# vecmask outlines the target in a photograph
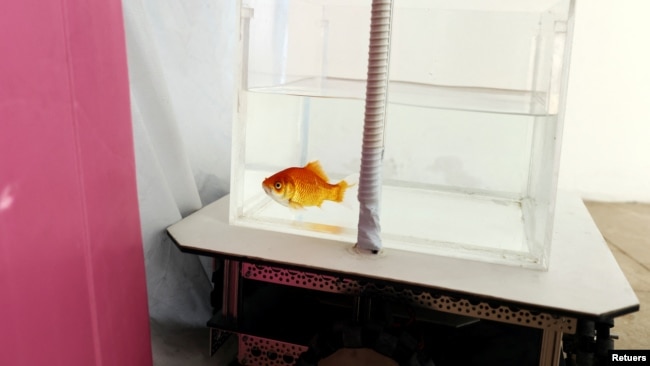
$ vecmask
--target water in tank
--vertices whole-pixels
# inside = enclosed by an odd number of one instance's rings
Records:
[[[391,17],[390,65],[385,122],[380,204],[381,234],[383,247],[542,269],[547,268],[551,244],[554,202],[573,17],[573,0],[394,0]],[[234,116],[230,219],[233,224],[355,243],[359,211],[357,194],[364,116],[371,6],[371,0],[242,0],[240,8],[238,88]],[[297,168],[287,173],[311,173],[343,191],[342,197],[334,195],[305,204],[289,204],[273,197],[263,186],[265,179],[292,166]]]

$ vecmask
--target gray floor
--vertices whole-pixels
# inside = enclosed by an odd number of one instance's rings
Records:
[[[154,366],[224,366],[229,365],[236,355],[236,340],[233,336],[220,350],[214,357],[209,357],[209,332],[207,328],[187,328],[168,326],[152,323],[151,330],[153,360]]]
[[[650,204],[586,202],[588,208],[606,240],[619,264],[633,287],[641,303],[641,311],[618,318],[612,333],[619,335],[619,339],[615,344],[616,349],[650,349]],[[209,333],[207,328],[190,329],[151,324],[154,366],[181,366],[228,365],[236,353],[236,343],[232,338],[213,359],[208,356]]]
[[[588,208],[595,221],[640,301],[640,311],[615,319],[615,328],[611,331],[620,337],[614,346],[619,349],[650,349],[650,204],[586,202]]]

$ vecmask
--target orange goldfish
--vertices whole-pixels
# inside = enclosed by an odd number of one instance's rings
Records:
[[[316,206],[320,207],[325,200],[337,202],[342,202],[345,192],[349,185],[344,179],[336,184],[332,184],[328,183],[329,180],[318,161],[312,161],[304,167],[292,167],[281,171],[264,180],[262,186],[267,195],[279,203],[294,209],[301,209],[307,206]]]

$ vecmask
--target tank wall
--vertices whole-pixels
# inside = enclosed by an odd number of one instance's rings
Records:
[[[547,1],[473,1],[407,0],[396,2],[394,10],[383,169],[383,235],[388,247],[541,267],[546,267],[551,238],[558,154],[570,36],[571,0]],[[246,0],[242,2],[241,79],[233,136],[233,171],[231,189],[231,219],[233,223],[354,242],[358,213],[354,183],[360,166],[369,24],[370,1]],[[295,213],[271,200],[260,187],[263,179],[285,168],[301,166],[318,159],[333,184],[344,179],[351,183],[343,209],[331,202]]]

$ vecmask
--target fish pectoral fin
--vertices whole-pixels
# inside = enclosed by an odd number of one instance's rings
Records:
[[[305,167],[305,169],[309,170],[318,176],[326,182],[330,181],[323,169],[318,160],[314,160],[316,161],[309,162]]]
[[[289,207],[296,210],[302,210],[305,208],[300,204],[295,202],[289,201],[288,202],[288,207]]]

